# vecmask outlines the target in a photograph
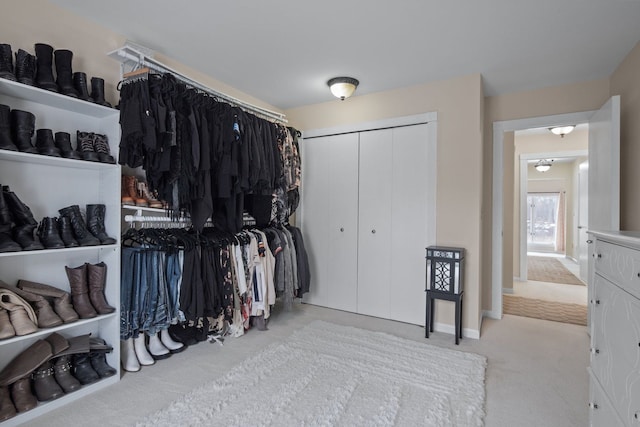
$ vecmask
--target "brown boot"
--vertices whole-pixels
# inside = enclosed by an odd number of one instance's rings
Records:
[[[28,377],[32,372],[52,357],[51,345],[46,340],[37,340],[30,346],[24,350],[10,361],[0,372],[0,388],[14,383],[22,378]]]
[[[17,380],[11,387],[11,396],[15,405],[16,410],[19,412],[25,412],[36,407],[38,403],[36,397],[32,394],[31,387],[31,376]]]
[[[35,332],[38,330],[37,323],[37,317],[32,307],[22,298],[10,290],[0,288],[0,308],[3,308],[9,312],[10,321],[18,336],[27,335]]]
[[[140,195],[138,191],[137,178],[134,176],[123,176],[126,193],[136,206],[144,207],[148,207],[148,202],[142,197]]]
[[[9,316],[7,312],[4,308],[0,308],[0,340],[8,338],[15,336],[15,330],[12,325],[10,321]]]
[[[146,183],[142,181],[138,181],[138,187],[139,193],[142,197],[146,199],[149,207],[154,208],[163,208],[163,203],[155,198],[153,194],[150,192],[148,187]]]
[[[38,368],[33,374],[33,387],[38,401],[48,401],[56,399],[63,396],[64,392],[56,381],[55,381],[53,368],[50,361],[47,361]]]
[[[0,387],[0,423],[15,416],[16,414],[16,409],[11,399],[10,393],[8,387]]]
[[[89,287],[89,297],[93,306],[99,314],[108,314],[114,312],[115,308],[111,306],[107,303],[104,291],[106,281],[107,265],[102,261],[101,263],[93,265],[89,263],[86,263],[88,287]]]
[[[55,287],[48,285],[25,280],[19,280],[17,286],[19,288],[25,291],[44,296],[53,299],[53,306],[54,310],[64,323],[69,323],[77,321],[80,318],[73,308],[71,301],[71,297],[69,293]]]
[[[81,266],[74,268],[65,267],[71,290],[72,303],[75,310],[79,315],[83,319],[96,317],[97,314],[89,299],[89,291],[87,281],[86,264],[81,265]]]
[[[0,280],[0,288],[8,289],[18,295],[32,305],[36,314],[38,327],[43,328],[48,328],[61,325],[63,323],[59,316],[56,315],[48,301],[42,296],[28,292],[13,286],[11,286]]]
[[[71,362],[71,356],[67,355],[54,359],[53,366],[54,376],[56,381],[61,387],[65,393],[69,393],[78,390],[81,386],[80,382],[71,374],[72,367]]]

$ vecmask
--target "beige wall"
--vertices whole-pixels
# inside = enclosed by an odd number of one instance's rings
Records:
[[[503,246],[502,281],[502,287],[508,292],[513,289],[514,263],[518,262],[516,259],[517,251],[513,250],[514,227],[513,204],[517,203],[515,195],[519,193],[520,181],[516,179],[516,175],[513,162],[505,161],[503,173],[503,211],[504,225],[502,239]],[[515,147],[515,133],[510,131],[504,133],[503,159],[513,159]],[[489,297],[489,305],[491,304],[490,293],[484,292],[483,307],[486,302],[486,298]],[[490,264],[484,268],[490,268]]]
[[[492,226],[492,209],[493,139],[493,122],[537,117],[575,112],[595,110],[601,107],[609,97],[609,78],[569,85],[508,94],[485,98],[484,116],[485,120],[483,143],[483,185],[484,203],[487,208],[483,216],[483,256],[482,260],[483,270],[482,282],[483,286],[482,306],[483,310],[491,310],[492,274],[491,270]],[[504,159],[505,163],[512,160]]]
[[[481,76],[476,74],[471,76],[367,95],[355,96],[345,101],[334,101],[287,110],[286,114],[291,124],[302,130],[319,129],[429,112],[438,112],[437,173],[437,244],[465,247],[466,251],[465,304],[463,318],[464,328],[479,330],[480,302],[480,247],[482,191],[481,183],[482,171],[482,124],[481,119],[482,101]],[[453,305],[444,303],[437,310],[438,322],[453,324]]]
[[[622,230],[640,230],[640,193],[637,188],[640,181],[640,168],[638,164],[640,160],[640,44],[639,42],[612,75],[610,84],[611,90],[611,95],[621,95],[621,157],[620,161],[621,175],[621,205],[620,210],[621,214],[620,225]]]

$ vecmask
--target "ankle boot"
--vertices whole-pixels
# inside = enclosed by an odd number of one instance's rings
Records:
[[[133,338],[130,338],[126,340],[121,340],[121,344],[120,348],[121,354],[121,363],[122,367],[125,371],[132,372],[138,372],[141,368],[140,364],[135,353],[134,347],[134,343]]]
[[[20,379],[27,377],[36,369],[52,357],[51,345],[45,340],[39,339],[11,360],[0,372],[0,386],[6,386],[14,383]]]
[[[90,132],[77,131],[77,140],[76,145],[81,156],[83,160],[98,162],[100,161],[99,154],[95,152],[94,143],[94,134]]]
[[[150,355],[146,346],[146,339],[144,333],[140,333],[137,337],[133,339],[134,349],[137,358],[140,365],[145,366],[153,365],[155,362],[154,358]]]
[[[91,304],[99,314],[108,314],[114,312],[115,308],[110,306],[107,302],[104,292],[106,281],[107,265],[103,262],[94,265],[89,263],[85,263],[87,274],[87,278],[89,293],[89,297]]]
[[[71,223],[69,217],[62,216],[57,220],[60,233],[60,236],[65,246],[65,247],[69,248],[74,247],[78,247],[79,243],[75,239],[73,235],[73,231]]]
[[[113,351],[113,347],[109,345],[102,338],[90,338],[90,359],[91,365],[98,375],[102,378],[113,376],[118,371],[109,365],[106,360],[106,354]]]
[[[62,94],[76,98],[78,98],[78,94],[73,86],[72,75],[73,75],[72,68],[72,62],[73,52],[65,49],[59,49],[54,51],[55,64],[57,77],[57,83],[59,90]]]
[[[40,88],[58,93],[58,87],[54,80],[52,67],[53,55],[53,48],[49,45],[41,43],[35,43],[35,51],[37,67],[36,76],[36,85]]]
[[[15,70],[17,81],[27,85],[34,86],[35,84],[36,60],[34,56],[23,50],[19,49],[15,56]]]
[[[15,72],[14,74],[13,57],[12,52],[11,45],[7,44],[0,44],[0,78],[16,81]]]
[[[16,415],[16,409],[12,401],[10,393],[8,387],[0,387],[0,422],[10,419]]]
[[[28,303],[30,303],[36,315],[38,328],[48,328],[60,325],[63,323],[61,319],[56,314],[47,300],[41,295],[34,294],[14,286],[11,286],[0,280],[0,288],[9,290],[19,296]]]
[[[100,378],[99,374],[92,368],[89,353],[81,353],[73,356],[73,375],[80,383],[84,385],[91,384],[99,380]]]
[[[142,197],[138,194],[137,179],[135,176],[123,176],[124,182],[126,194],[127,194],[129,199],[131,199],[136,206],[148,207],[147,201]]]
[[[93,134],[94,138],[93,140],[94,146],[94,150],[98,155],[100,162],[112,164],[116,163],[115,159],[110,153],[110,149],[107,136],[102,134]]]
[[[38,404],[35,396],[33,395],[31,385],[31,377],[27,377],[17,380],[11,387],[11,396],[15,405],[16,410],[21,413],[35,408]]]
[[[91,303],[89,296],[89,290],[87,282],[86,264],[81,265],[81,266],[74,268],[65,267],[65,268],[70,285],[72,302],[74,309],[82,319],[97,317],[97,313]]]
[[[104,91],[104,79],[97,77],[91,77],[91,97],[94,103],[108,107],[112,107],[110,103],[105,100]]]
[[[177,342],[172,339],[168,329],[160,331],[159,334],[161,343],[172,353],[177,353],[181,352],[187,348],[187,346],[181,342]]]
[[[35,332],[38,330],[37,319],[35,312],[29,303],[13,292],[7,289],[0,288],[0,307],[5,309],[8,312],[10,321],[15,331],[17,336],[24,336]]]
[[[78,97],[83,100],[91,102],[91,98],[89,95],[87,85],[87,78],[86,73],[82,72],[74,72],[73,75],[73,84],[75,89],[78,94]]]
[[[15,242],[11,236],[12,222],[13,222],[9,208],[4,197],[4,193],[0,190],[0,253],[7,252],[21,251],[22,247],[16,242]]]
[[[54,373],[50,360],[41,365],[32,375],[33,381],[33,389],[38,400],[43,402],[53,400],[63,396],[64,392],[55,380]]]
[[[71,356],[66,355],[55,358],[53,362],[53,366],[54,376],[56,381],[66,393],[70,393],[79,389],[81,386],[80,382],[71,374],[72,369]]]
[[[13,238],[22,248],[22,250],[36,250],[43,249],[42,244],[34,239],[34,231],[38,223],[35,219],[29,207],[21,201],[15,193],[11,191],[8,186],[2,186],[2,194],[14,221]]]
[[[38,228],[37,234],[41,242],[45,248],[50,249],[58,249],[65,248],[65,245],[60,236],[58,227],[57,218],[53,217],[45,217],[41,222]]]
[[[108,236],[106,233],[104,221],[105,221],[106,206],[103,204],[90,204],[86,205],[87,223],[88,228],[91,233],[100,240],[101,244],[104,245],[115,244],[117,241],[113,238]]]
[[[149,343],[148,350],[152,357],[156,360],[160,360],[165,359],[171,356],[171,352],[163,345],[157,333],[152,333],[154,334],[149,334]]]
[[[60,150],[62,157],[66,158],[75,159],[82,159],[79,153],[75,150],[73,150],[71,143],[70,134],[66,132],[55,132],[55,146]]]
[[[64,323],[71,323],[79,319],[78,313],[73,308],[70,294],[62,290],[49,285],[23,280],[18,280],[17,287],[26,291],[53,299],[53,306],[54,310]]]
[[[91,246],[100,245],[100,240],[90,234],[83,219],[78,205],[74,205],[58,210],[62,217],[63,216],[69,218],[76,239],[80,246]]]
[[[147,184],[143,181],[138,181],[137,185],[138,187],[138,193],[146,200],[149,207],[154,208],[163,208],[163,203],[155,198],[153,194],[149,190]]]
[[[31,141],[35,128],[35,117],[32,113],[25,111],[14,109],[10,111],[10,123],[13,142],[21,152],[37,154],[38,150],[33,146]]]
[[[55,145],[54,140],[53,133],[51,129],[38,129],[36,132],[36,141],[35,145],[37,149],[40,154],[45,155],[57,157],[61,157],[60,151]]]
[[[17,147],[14,143],[12,139],[10,127],[10,107],[6,105],[0,104],[0,149],[8,150],[13,151],[18,151]]]

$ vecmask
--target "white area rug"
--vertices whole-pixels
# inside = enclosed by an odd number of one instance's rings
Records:
[[[221,378],[189,393],[162,411],[146,418],[137,426],[427,426],[483,426],[485,389],[484,385],[486,358],[476,354],[446,349],[385,334],[316,321],[294,333],[285,343],[271,346],[244,361]]]

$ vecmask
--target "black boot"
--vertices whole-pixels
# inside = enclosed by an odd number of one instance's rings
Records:
[[[0,104],[0,149],[15,151],[18,151],[18,149],[14,143],[11,136],[10,119],[10,107],[6,105]]]
[[[25,111],[14,109],[10,111],[10,123],[13,142],[21,152],[37,154],[38,150],[33,146],[31,141],[35,128],[35,117],[32,113]]]
[[[72,62],[73,52],[65,49],[54,50],[55,63],[57,76],[57,84],[61,93],[65,95],[77,98],[78,94],[73,85],[72,76]]]
[[[17,81],[26,85],[35,86],[36,60],[34,56],[23,50],[19,49],[15,56],[16,56],[15,63],[15,70]]]
[[[97,77],[91,77],[91,97],[94,103],[108,107],[112,107],[110,103],[105,100],[104,91],[104,79]]]
[[[100,160],[99,155],[95,152],[94,145],[94,133],[88,132],[77,131],[77,140],[76,144],[77,148],[81,155],[82,159],[95,162],[99,162]]]
[[[59,210],[59,213],[63,216],[69,218],[76,239],[80,246],[93,246],[100,245],[100,240],[92,235],[87,229],[84,219],[83,219],[78,205],[73,205]]]
[[[36,141],[35,145],[39,153],[45,155],[57,157],[60,157],[60,151],[55,145],[54,140],[53,133],[51,129],[38,129],[36,132]]]
[[[58,227],[60,232],[60,236],[66,248],[74,247],[78,247],[79,243],[75,239],[73,235],[73,231],[70,219],[65,216],[61,216],[58,220]]]
[[[80,99],[91,102],[92,100],[88,93],[87,82],[87,78],[85,72],[74,72],[73,75],[73,84]]]
[[[106,206],[103,204],[90,204],[86,206],[87,223],[89,231],[96,237],[99,239],[102,245],[115,244],[117,240],[109,236],[106,233],[104,221],[105,220]]]
[[[7,44],[0,44],[0,78],[16,81],[16,78],[14,73],[13,60],[11,45]]]
[[[43,245],[34,239],[33,233],[38,223],[35,219],[29,207],[21,201],[15,193],[11,191],[8,186],[3,186],[2,189],[3,196],[12,215],[14,222],[13,235],[13,239],[21,246],[23,250],[34,250],[43,249]]]
[[[3,194],[0,190],[0,253],[9,252],[21,251],[22,247],[18,243],[13,240],[11,236],[12,220],[10,211]]]
[[[38,228],[38,236],[41,242],[45,248],[50,249],[60,249],[65,247],[64,243],[60,236],[57,222],[57,218],[45,217],[41,222]]]
[[[49,91],[58,92],[58,87],[54,80],[52,67],[53,55],[53,48],[49,45],[41,43],[35,43],[35,50],[37,66],[36,77],[36,85],[41,88]]]
[[[74,355],[73,360],[73,374],[78,381],[82,384],[85,385],[93,383],[99,380],[100,378],[99,374],[92,367],[90,358],[89,353],[82,353]]]
[[[110,155],[110,149],[107,136],[102,134],[93,134],[93,146],[94,150],[98,155],[99,161],[104,163],[115,164],[116,162],[114,157]]]
[[[93,368],[96,372],[102,378],[113,376],[118,371],[109,365],[106,360],[106,354],[112,352],[113,347],[109,345],[101,338],[90,338],[90,362]]]
[[[79,153],[75,150],[73,150],[70,138],[70,134],[66,132],[55,132],[55,146],[60,150],[62,157],[66,158],[75,159],[82,159]]]

